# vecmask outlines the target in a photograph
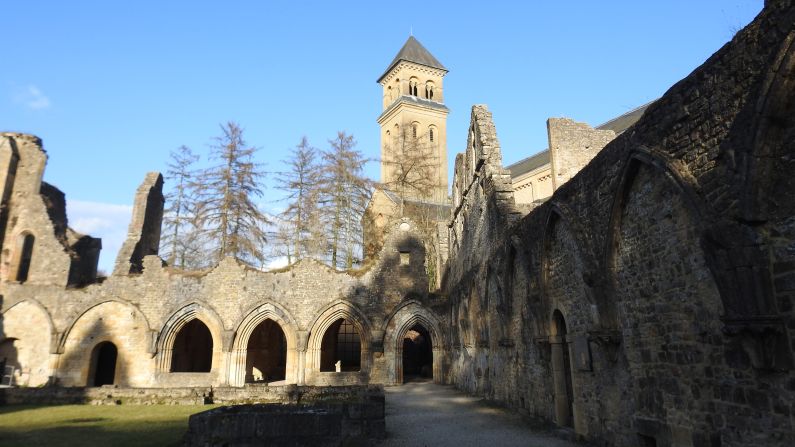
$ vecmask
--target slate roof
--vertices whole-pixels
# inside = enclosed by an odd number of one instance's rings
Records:
[[[434,68],[449,71],[415,38],[411,35],[406,42],[389,65],[382,75],[378,78],[377,82],[379,82],[401,61],[407,61]]]
[[[647,108],[657,100],[655,100],[638,107],[630,111],[612,119],[596,127],[597,130],[613,130],[617,135],[623,132],[640,119]],[[550,163],[550,156],[548,148],[543,151],[519,161],[506,167],[511,173],[511,177],[515,178],[519,176],[532,171],[546,164]]]

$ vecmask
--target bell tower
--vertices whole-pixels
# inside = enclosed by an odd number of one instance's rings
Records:
[[[381,128],[381,181],[388,189],[397,190],[403,197],[446,204],[448,196],[448,179],[446,133],[446,120],[449,110],[444,104],[443,79],[448,70],[411,35],[382,75],[376,80],[383,87],[383,111],[377,121]]]

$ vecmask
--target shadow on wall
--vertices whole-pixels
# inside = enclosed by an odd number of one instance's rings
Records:
[[[0,312],[0,386],[14,385],[14,375],[15,371],[19,371],[21,367],[18,360],[18,351],[15,345],[17,338],[7,338],[4,329],[3,318],[3,314]],[[3,305],[3,296],[0,294],[0,310]]]

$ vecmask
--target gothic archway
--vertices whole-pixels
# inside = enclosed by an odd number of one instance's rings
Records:
[[[177,332],[173,345],[170,372],[210,372],[212,368],[213,346],[213,342],[212,335],[208,327],[200,319],[196,318],[189,321]]]
[[[407,331],[403,337],[402,355],[403,377],[403,383],[416,380],[433,379],[433,356],[432,339],[428,330],[420,324],[416,324]]]
[[[246,350],[246,374],[245,379],[246,383],[257,382],[267,382],[280,381],[286,379],[287,349],[287,340],[284,333],[279,324],[270,319],[266,319],[258,324],[249,337]]]

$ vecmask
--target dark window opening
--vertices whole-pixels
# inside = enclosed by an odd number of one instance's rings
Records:
[[[429,138],[432,143],[434,140],[434,132],[433,128],[430,128],[429,131]]]
[[[116,346],[110,342],[104,342],[97,345],[92,352],[90,369],[94,374],[90,374],[89,385],[97,386],[112,385],[114,382],[116,370],[117,356],[118,352]]]
[[[17,272],[16,280],[20,282],[25,282],[28,278],[35,238],[32,234],[26,234],[22,242],[21,251]]]
[[[403,365],[403,383],[414,380],[433,379],[433,354],[431,337],[427,330],[421,325],[414,325],[405,335],[403,341],[403,351],[402,355]]]
[[[412,137],[415,138],[417,137],[417,127],[416,125],[412,125]]]
[[[193,319],[181,328],[175,339],[173,349],[171,367],[171,372],[210,372],[212,365],[213,343],[212,336],[207,326],[200,319]]]
[[[250,336],[247,347],[245,382],[268,382],[284,380],[286,376],[287,343],[284,333],[279,324],[270,319],[266,319],[256,327]]]
[[[321,348],[321,358],[320,371],[336,371],[336,363],[341,361],[341,371],[359,371],[361,367],[361,340],[360,335],[354,324],[347,320],[339,319],[331,325],[324,335]]]

